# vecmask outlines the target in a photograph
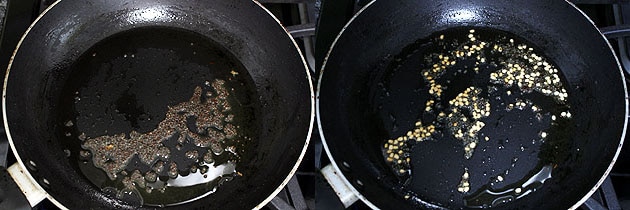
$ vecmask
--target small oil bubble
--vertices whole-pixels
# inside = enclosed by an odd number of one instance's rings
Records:
[[[86,138],[87,138],[85,133],[81,133],[78,137],[78,139],[82,141],[86,140]]]
[[[214,162],[213,158],[212,151],[209,150],[204,156],[203,159],[205,163],[210,164]]]
[[[175,162],[171,162],[168,173],[168,176],[173,179],[177,178],[179,174],[178,172],[177,165]]]
[[[157,175],[156,173],[152,171],[148,171],[145,175],[145,177],[144,177],[147,182],[152,183],[156,182],[157,180]]]
[[[208,172],[209,168],[209,167],[204,165],[204,166],[199,167],[199,170],[201,174],[206,174]]]
[[[63,150],[66,155],[66,157],[70,157],[71,155],[71,153],[69,149],[65,149]]]
[[[164,162],[160,161],[157,161],[153,166],[153,171],[155,171],[157,173],[161,173],[163,171],[164,167]]]
[[[198,152],[195,150],[190,150],[192,151],[187,151],[186,154],[185,154],[188,159],[197,159],[198,157]]]
[[[89,158],[91,154],[90,151],[85,150],[81,150],[79,153],[80,157],[84,159],[88,159]]]
[[[211,142],[210,147],[212,151],[215,155],[221,155],[224,151],[224,149],[219,142],[213,141],[215,142]]]

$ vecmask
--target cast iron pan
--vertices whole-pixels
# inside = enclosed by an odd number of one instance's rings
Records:
[[[615,56],[606,40],[586,17],[570,3],[563,1],[506,1],[484,0],[478,1],[456,0],[452,1],[375,1],[352,20],[337,39],[328,56],[320,75],[317,108],[321,135],[331,160],[364,201],[371,206],[386,209],[445,208],[558,209],[577,208],[599,186],[612,167],[622,145],[627,119],[627,98],[624,78]],[[442,108],[432,107],[433,113],[425,112],[426,102],[436,98],[430,95],[430,83],[422,71],[434,68],[427,65],[426,55],[432,53],[448,53],[450,48],[467,44],[470,34],[491,44],[502,37],[507,47],[525,44],[538,54],[543,56],[558,69],[559,81],[568,94],[567,101],[559,108],[560,102],[536,91],[527,92],[514,85],[507,87],[490,82],[491,73],[509,68],[498,61],[502,58],[488,57],[487,63],[475,64],[480,61],[460,59],[446,71],[460,74],[445,73],[437,82],[445,85],[439,102]],[[474,135],[480,138],[470,159],[465,158],[466,145],[446,130],[444,121],[436,120],[437,112],[453,113],[448,102],[469,87],[481,89],[479,97],[489,100],[491,115],[480,118],[486,125]],[[405,136],[419,119],[423,126],[437,125],[431,139],[420,142],[412,141],[408,156],[411,172],[392,168],[383,149],[387,140]],[[523,109],[506,110],[507,103],[514,103],[515,97],[548,104],[536,112],[528,102]],[[469,190],[459,188],[467,168]],[[460,40],[452,45],[443,45],[449,40]],[[562,112],[571,113],[571,117],[561,117]],[[480,74],[473,71],[475,66],[481,67]],[[515,44],[511,45],[506,37],[512,37]],[[489,54],[494,46],[490,45],[485,51]],[[463,113],[471,119],[469,110]],[[507,89],[518,94],[507,94]]]
[[[188,209],[197,208],[248,209],[261,207],[272,198],[294,173],[304,153],[311,131],[314,104],[308,70],[294,42],[278,22],[255,1],[144,0],[113,1],[97,0],[65,0],[58,2],[34,23],[22,40],[15,53],[5,79],[3,105],[4,121],[13,151],[20,163],[25,165],[33,179],[39,183],[57,204],[73,209],[174,207]],[[165,118],[169,109],[185,103],[209,103],[221,94],[214,84],[223,80],[227,97],[231,110],[219,105],[226,118],[230,113],[234,118],[210,127],[199,127],[200,116],[178,110],[178,115],[184,115],[189,136],[179,138],[176,133],[160,142],[170,152],[168,161],[158,158],[145,165],[136,154],[117,175],[118,181],[111,181],[101,169],[95,168],[91,162],[96,153],[88,154],[84,142],[93,139],[122,135],[131,140],[135,132],[145,134],[155,130]],[[170,162],[177,162],[177,171],[182,178],[193,173],[209,150],[208,146],[198,146],[191,135],[210,136],[210,130],[219,131],[229,121],[238,128],[238,135],[218,142],[218,155],[211,156],[216,166],[231,161],[236,163],[236,168],[208,184],[198,184],[196,190],[167,190],[163,193],[155,190],[149,198],[145,188],[136,187],[145,199],[138,199],[137,192],[121,191],[120,179],[138,170],[144,175],[161,159],[168,169]],[[155,146],[131,144],[136,146],[131,152],[155,152]],[[122,146],[123,142],[111,140],[105,149],[112,149]],[[169,180],[168,175],[158,172],[159,180]],[[122,157],[108,156],[110,163]],[[198,89],[201,96],[193,96]]]

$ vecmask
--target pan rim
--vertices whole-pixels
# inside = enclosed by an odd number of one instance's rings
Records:
[[[307,151],[310,141],[312,134],[314,124],[315,112],[315,94],[313,88],[314,87],[312,82],[310,70],[301,50],[295,40],[277,18],[266,8],[262,4],[256,0],[252,0],[253,2],[266,12],[281,26],[285,33],[290,39],[294,45],[295,48],[298,53],[305,68],[309,85],[311,102],[311,108],[309,128],[307,133],[306,140],[299,157],[297,161],[286,178],[283,181],[270,195],[253,209],[260,209],[263,207],[279,194],[282,189],[287,185],[290,180],[295,174]]]
[[[594,186],[590,189],[588,193],[572,206],[569,209],[573,210],[578,208],[590,198],[598,189],[601,186],[612,170],[620,153],[624,143],[627,132],[628,121],[629,111],[629,99],[627,86],[624,72],[619,61],[619,59],[613,48],[608,40],[608,38],[603,35],[599,29],[595,24],[585,13],[572,3],[567,0],[565,1],[584,16],[600,34],[611,51],[617,65],[617,69],[621,75],[622,84],[624,89],[625,101],[625,109],[624,124],[622,133],[620,141],[614,156],[608,167],[605,172]]]
[[[9,61],[5,75],[3,87],[2,98],[2,110],[4,127],[5,133],[7,137],[13,154],[16,158],[17,162],[22,169],[26,169],[26,166],[18,153],[13,141],[10,130],[8,125],[8,121],[6,107],[6,93],[7,83],[12,65],[15,57],[21,46],[24,40],[31,30],[47,12],[57,5],[62,0],[57,0],[42,12],[33,22],[27,29],[20,39]],[[46,197],[45,198],[52,202],[54,205],[62,209],[69,209],[62,204],[54,198],[45,190],[42,187],[34,178],[28,170],[22,170],[25,175],[26,175],[28,180],[40,191],[45,193]]]
[[[277,18],[266,8],[256,0],[250,0],[268,14],[283,30],[293,45],[299,56],[306,73],[306,80],[308,81],[310,96],[310,118],[309,125],[305,141],[299,156],[293,167],[284,179],[269,196],[259,203],[252,209],[260,209],[272,200],[285,187],[296,172],[306,153],[309,145],[312,134],[315,118],[315,95],[312,77],[310,70],[301,50],[295,40]],[[23,169],[27,168],[22,159],[18,153],[13,141],[8,123],[6,104],[7,84],[14,59],[18,52],[24,40],[31,30],[47,12],[55,7],[62,0],[56,0],[47,8],[34,20],[21,37],[8,63],[5,75],[4,82],[2,89],[2,109],[4,128],[10,146],[13,154],[17,160],[17,164]],[[44,200],[47,199],[60,209],[69,209],[46,191],[34,178],[28,170],[22,170],[27,179],[36,187],[38,191],[44,192],[45,196]]]
[[[331,53],[336,46],[337,42],[350,24],[365,10],[373,4],[377,0],[372,0],[355,14],[342,29],[334,40],[324,59],[319,74],[316,95],[316,114],[319,134],[326,153],[334,169],[335,170],[341,172],[340,168],[333,157],[326,141],[321,123],[321,119],[319,107],[321,84],[327,62]],[[627,84],[622,82],[625,98],[625,107],[624,124],[618,147],[613,158],[609,164],[607,169],[596,183],[582,198],[569,208],[572,210],[577,209],[591,197],[603,183],[606,178],[612,170],[621,151],[626,135],[630,112],[629,108],[630,104]],[[601,32],[592,20],[580,9],[568,0],[563,0],[585,17],[599,33],[601,35],[613,56],[617,65],[617,69],[621,75],[621,80],[625,82],[625,76],[617,55],[606,37]],[[370,201],[355,188],[343,173],[337,173],[341,175],[343,183],[361,200],[372,209],[380,209]]]
[[[320,97],[321,83],[329,57],[333,50],[336,46],[336,44],[349,25],[368,8],[374,4],[377,0],[373,0],[368,3],[362,8],[344,25],[342,29],[333,41],[330,48],[327,53],[323,61],[319,74],[316,95],[316,114],[320,138],[325,151],[335,171],[341,172],[341,170],[334,158],[328,146],[322,127],[319,106]],[[369,207],[372,209],[381,209],[371,202],[356,189],[347,178],[343,173],[336,173],[341,175],[343,184],[350,189],[352,193],[356,196]]]

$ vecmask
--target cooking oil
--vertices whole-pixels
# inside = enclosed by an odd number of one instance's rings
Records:
[[[566,157],[569,146],[567,136],[573,126],[571,111],[571,90],[559,66],[538,47],[528,41],[510,33],[494,29],[478,27],[459,27],[437,32],[406,47],[397,55],[393,57],[377,82],[379,87],[373,89],[375,97],[379,99],[375,107],[382,119],[385,132],[389,135],[380,146],[385,164],[398,179],[401,186],[401,195],[407,195],[407,199],[425,207],[427,202],[449,208],[471,207],[476,208],[493,207],[516,200],[537,190],[551,177],[551,164],[561,164]],[[436,158],[438,153],[442,164],[416,158]],[[448,198],[437,192],[455,192],[454,197]],[[524,180],[515,180],[514,176],[522,176]],[[429,126],[433,126],[429,133],[424,132]],[[464,172],[471,179],[462,179]],[[431,151],[431,155],[417,153]],[[529,177],[523,172],[531,170]],[[442,145],[459,145],[453,147]]]
[[[498,191],[490,188],[489,186],[483,187],[477,192],[473,194],[463,201],[467,207],[474,208],[489,208],[498,206],[516,200],[536,191],[544,182],[552,177],[552,165],[545,165],[536,173],[529,177],[525,177],[519,181],[512,184],[513,187]]]
[[[85,182],[90,182],[104,194],[134,206],[169,206],[193,201],[221,190],[221,184],[232,181],[237,182],[242,175],[240,161],[247,161],[256,151],[251,139],[257,139],[259,107],[258,97],[252,77],[247,70],[230,51],[207,37],[188,31],[164,27],[145,27],[122,32],[98,43],[86,51],[71,67],[58,105],[60,111],[56,121],[59,139],[69,152],[70,163],[83,177]],[[103,160],[99,164],[93,160]],[[118,149],[118,153],[110,152]]]

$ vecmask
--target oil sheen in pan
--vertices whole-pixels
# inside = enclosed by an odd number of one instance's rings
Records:
[[[257,98],[252,79],[242,64],[220,45],[195,33],[172,28],[146,27],[120,33],[98,43],[86,52],[72,65],[59,102],[60,114],[56,121],[58,137],[66,148],[71,164],[93,184],[105,193],[133,205],[166,206],[194,200],[221,190],[222,185],[244,178],[238,163],[250,159],[255,148],[256,130]],[[107,151],[127,146],[116,153]],[[102,160],[99,165],[93,160]],[[128,156],[133,157],[125,161]]]
[[[554,170],[568,156],[567,129],[571,129],[570,95],[565,88],[566,80],[552,60],[544,55],[537,47],[513,34],[488,28],[467,28],[450,29],[436,33],[405,48],[388,67],[382,80],[374,90],[379,98],[378,111],[388,137],[381,145],[384,161],[399,179],[401,196],[420,205],[432,204],[449,208],[460,208],[464,207],[481,208],[498,206],[523,197],[535,191],[551,178]]]

